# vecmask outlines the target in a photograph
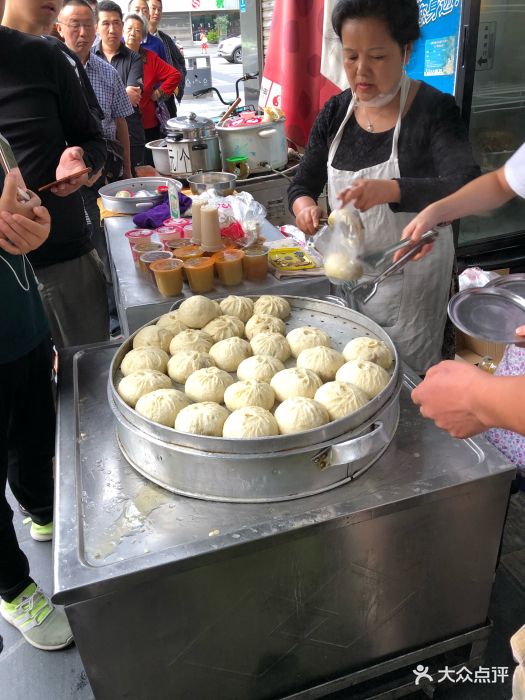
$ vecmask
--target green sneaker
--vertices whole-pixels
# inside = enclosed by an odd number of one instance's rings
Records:
[[[69,646],[74,639],[64,611],[55,607],[47,596],[35,583],[31,583],[21,594],[10,603],[3,600],[0,603],[0,613],[4,619],[18,629],[30,645],[42,650],[58,650]]]
[[[52,540],[53,536],[53,521],[44,525],[40,525],[34,522],[31,523],[30,534],[33,539],[37,541],[48,541]]]

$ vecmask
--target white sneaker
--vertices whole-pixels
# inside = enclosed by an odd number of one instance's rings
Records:
[[[30,645],[42,650],[58,650],[69,646],[73,640],[72,632],[63,609],[55,607],[47,596],[35,583],[31,583],[21,594],[10,603],[3,600],[0,603],[0,613],[4,619],[18,629]]]

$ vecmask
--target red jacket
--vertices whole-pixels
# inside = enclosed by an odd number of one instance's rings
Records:
[[[179,84],[181,78],[181,74],[178,70],[159,58],[157,54],[147,49],[141,48],[141,52],[144,62],[144,86],[142,96],[139,105],[142,116],[142,122],[145,129],[149,129],[158,126],[158,121],[155,108],[156,103],[151,98],[153,92],[158,87],[168,96],[172,95]]]

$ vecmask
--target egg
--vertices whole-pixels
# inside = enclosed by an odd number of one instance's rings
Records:
[[[119,198],[131,198],[133,195],[130,191],[126,190],[120,190],[122,191],[118,191],[115,196]]]

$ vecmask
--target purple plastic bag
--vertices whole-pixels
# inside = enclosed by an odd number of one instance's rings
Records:
[[[149,228],[153,229],[162,225],[164,221],[171,216],[168,200],[168,196],[166,193],[162,203],[144,212],[136,214],[133,218],[133,222],[137,228]],[[192,202],[191,198],[179,192],[178,194],[180,210],[180,214],[184,214],[190,207]]]

